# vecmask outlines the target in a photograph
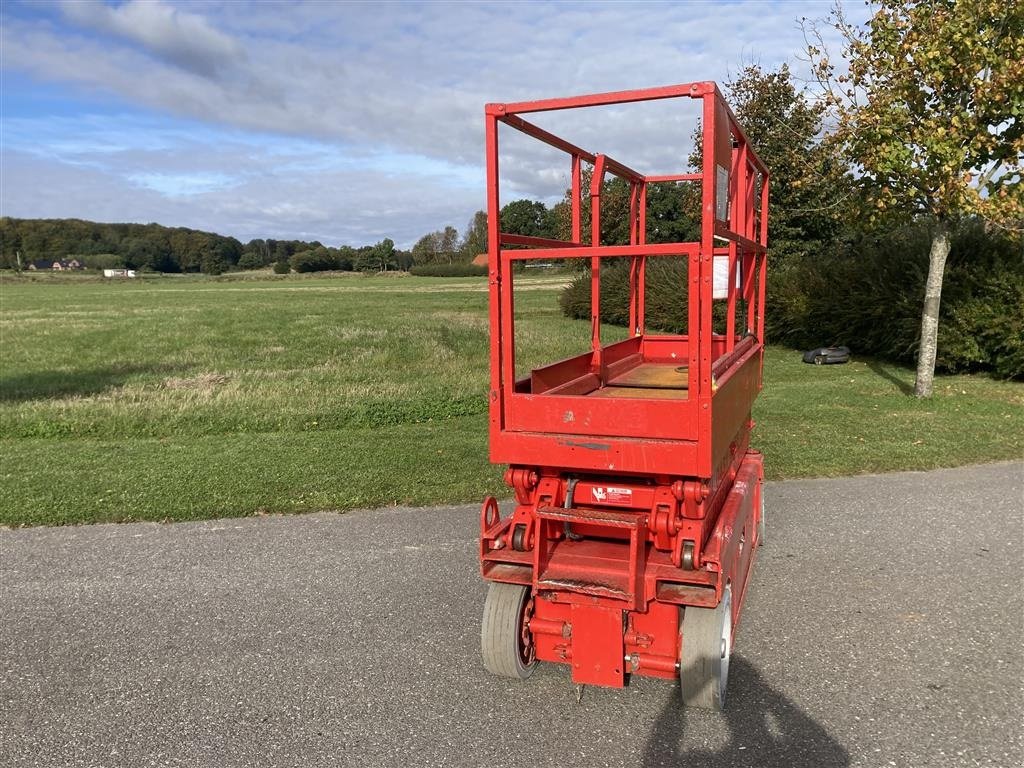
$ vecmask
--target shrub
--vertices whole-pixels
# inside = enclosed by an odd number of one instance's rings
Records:
[[[429,264],[431,265],[414,266],[410,269],[410,273],[415,276],[432,277],[455,277],[486,276],[489,269],[485,266],[479,266],[471,264]]]
[[[687,262],[681,258],[660,258],[648,260],[646,271],[646,324],[652,330],[671,333],[686,333],[688,297],[686,290]],[[618,261],[601,264],[601,322],[627,327],[629,320],[629,260]],[[591,309],[591,274],[588,270],[577,275],[560,296],[560,305],[564,314],[569,317],[589,320]]]
[[[298,252],[291,256],[290,265],[297,273],[331,270],[338,268],[338,258],[325,247],[320,247]]]
[[[200,269],[204,274],[213,275],[221,275],[228,269],[228,265],[220,255],[215,253],[211,253],[203,256],[200,265]]]
[[[792,269],[769,278],[769,301],[766,313],[768,338],[801,348],[840,343],[858,352],[906,363],[916,362],[921,311],[928,265],[929,234],[925,226],[914,226],[895,231],[864,236],[829,253],[805,259]],[[937,370],[948,372],[989,370],[1004,378],[1024,378],[1024,262],[1011,235],[986,231],[981,223],[967,221],[953,236],[944,280],[939,323]]]
[[[255,252],[250,251],[243,254],[240,258],[237,265],[240,270],[254,270],[262,268],[264,265],[261,256]]]
[[[291,266],[288,260],[280,260],[275,262],[274,263],[272,269],[275,274],[289,274],[291,270]]]
[[[90,269],[95,269],[99,270],[111,268],[125,268],[125,261],[123,257],[119,255],[107,253],[99,254],[88,254],[78,257],[83,266]]]

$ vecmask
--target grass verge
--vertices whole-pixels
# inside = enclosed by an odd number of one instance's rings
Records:
[[[488,465],[486,445],[487,314],[485,282],[478,278],[291,278],[243,283],[213,280],[117,282],[7,281],[0,283],[0,478],[0,524],[11,526],[133,520],[171,520],[401,504],[422,505],[476,500],[486,493],[501,493],[500,469]],[[828,367],[805,366],[793,351],[771,348],[766,359],[765,389],[757,404],[755,444],[765,452],[769,477],[780,478],[927,468],[1022,457],[1024,447],[1024,385],[977,376],[940,377],[933,399],[920,402],[908,395],[914,372],[869,360]],[[578,352],[589,340],[589,324],[561,318],[555,298],[564,278],[545,276],[518,280],[519,350],[521,368]]]

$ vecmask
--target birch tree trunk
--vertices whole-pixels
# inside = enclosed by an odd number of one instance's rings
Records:
[[[937,346],[937,335],[941,294],[945,265],[950,248],[949,223],[940,218],[933,233],[929,257],[929,267],[922,313],[919,350],[914,395],[919,398],[924,398],[932,395]]]

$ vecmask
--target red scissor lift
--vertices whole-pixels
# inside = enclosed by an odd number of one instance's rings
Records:
[[[699,82],[652,89],[486,106],[491,347],[490,452],[492,462],[510,465],[504,478],[515,494],[515,510],[503,518],[494,498],[485,499],[481,513],[480,560],[489,587],[482,624],[482,653],[487,670],[506,677],[527,678],[537,660],[569,664],[575,683],[622,687],[631,673],[680,680],[684,704],[719,709],[724,701],[731,644],[757,547],[763,535],[762,456],[749,448],[752,405],[762,383],[768,192],[768,173],[714,83]],[[702,172],[646,176],[605,155],[591,153],[523,119],[524,114],[664,99],[701,99]],[[515,373],[513,263],[582,257],[590,259],[592,346],[586,353],[535,369],[517,381]],[[500,232],[498,125],[508,126],[570,155],[572,183],[572,242]],[[649,259],[684,256],[687,264],[688,334],[649,334],[645,327],[645,272]],[[647,244],[647,193],[651,185],[683,182],[701,185],[700,241]],[[629,259],[629,337],[603,346],[600,333],[601,259]],[[624,179],[630,189],[629,245],[601,245],[602,184],[608,174]],[[583,234],[583,194],[590,196],[590,239]],[[589,190],[582,189],[584,163],[593,167]],[[726,308],[717,312],[717,333],[711,308],[718,301]]]

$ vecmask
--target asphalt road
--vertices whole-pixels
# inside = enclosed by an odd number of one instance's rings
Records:
[[[565,668],[544,666],[526,684],[490,678],[478,661],[479,615],[484,595],[475,560],[476,507],[405,509],[161,525],[139,524],[0,531],[0,607],[2,611],[0,763],[10,766],[780,766],[808,768],[839,766],[1021,766],[1024,762],[1024,591],[1024,464],[1004,464],[931,472],[769,484],[767,491],[768,541],[758,559],[733,660],[729,710],[723,715],[681,712],[677,684],[640,678],[623,690],[586,689],[580,704]]]

